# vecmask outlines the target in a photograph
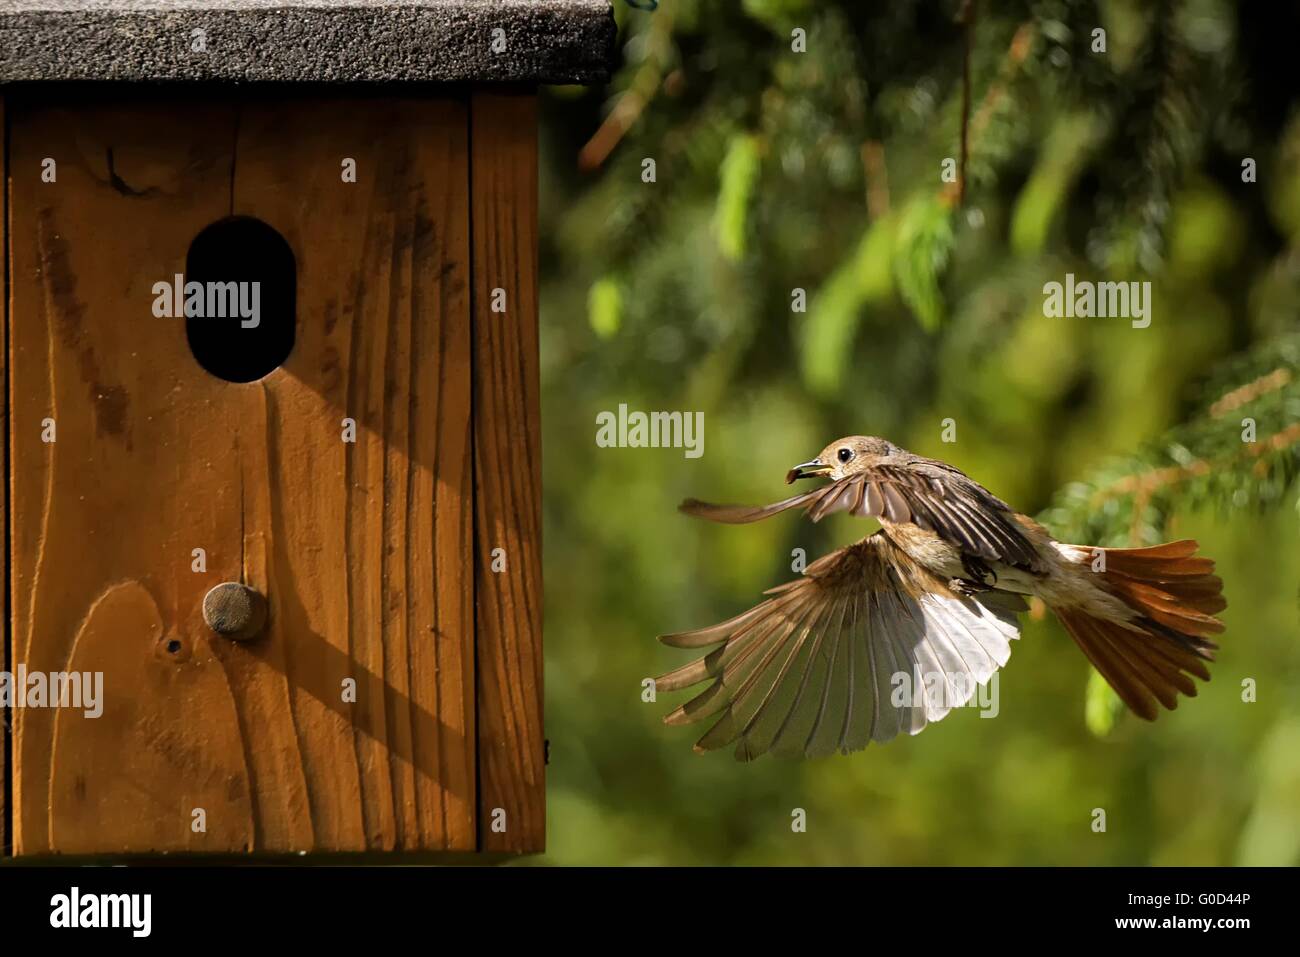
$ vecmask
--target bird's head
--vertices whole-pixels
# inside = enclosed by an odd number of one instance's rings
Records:
[[[812,460],[795,466],[787,473],[786,484],[792,484],[796,479],[823,476],[838,480],[876,465],[900,453],[900,449],[882,438],[871,436],[850,436],[833,442],[825,448]]]

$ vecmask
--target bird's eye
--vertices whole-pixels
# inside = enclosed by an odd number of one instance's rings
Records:
[[[838,449],[837,456],[840,463],[848,463],[853,457],[853,453],[851,449],[846,447]]]

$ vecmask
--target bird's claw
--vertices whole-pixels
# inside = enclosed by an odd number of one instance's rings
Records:
[[[962,558],[962,566],[969,576],[968,580],[983,586],[982,590],[988,590],[997,583],[997,574],[981,559],[965,554]]]

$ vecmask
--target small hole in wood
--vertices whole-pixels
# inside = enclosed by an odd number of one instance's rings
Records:
[[[182,646],[181,642],[175,639],[171,639],[166,644],[166,650],[171,654],[176,654],[181,650]]]
[[[187,254],[183,288],[187,338],[192,353],[201,367],[216,377],[233,382],[251,382],[266,375],[286,361],[294,345],[296,317],[296,260],[286,240],[267,223],[249,216],[232,216],[215,222],[204,228],[192,241]]]

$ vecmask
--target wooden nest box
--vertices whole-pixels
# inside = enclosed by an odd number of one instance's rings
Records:
[[[7,472],[7,631],[0,694],[10,726],[0,801],[6,855],[147,855],[159,853],[534,852],[544,843],[537,260],[537,84],[601,81],[613,55],[614,23],[608,0],[250,0],[200,4],[154,0],[0,0],[0,114],[3,118]]]

